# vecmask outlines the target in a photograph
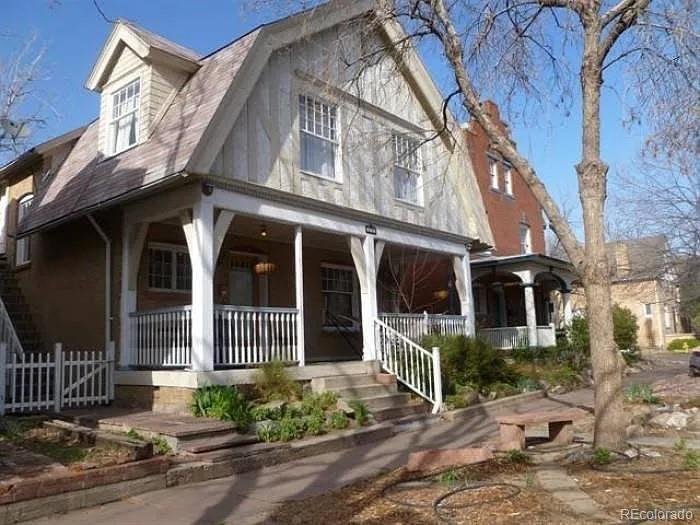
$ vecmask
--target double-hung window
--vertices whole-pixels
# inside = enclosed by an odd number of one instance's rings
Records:
[[[167,291],[190,291],[192,278],[191,265],[187,248],[183,246],[167,245],[150,245],[149,251],[148,286],[150,290]]]
[[[394,153],[394,178],[395,198],[401,200],[409,202],[413,204],[422,205],[421,191],[422,192],[421,176],[422,170],[420,154],[420,143],[417,139],[404,135],[395,133],[392,140]]]
[[[139,116],[140,94],[140,79],[135,79],[112,94],[111,131],[111,153],[116,154],[136,144],[139,137]]]
[[[512,167],[509,165],[504,165],[504,189],[506,194],[513,197],[513,188]]]
[[[302,171],[333,180],[337,180],[341,177],[336,167],[338,152],[338,112],[336,106],[305,95],[299,95],[300,146],[300,166]]]
[[[520,224],[520,238],[521,254],[528,254],[532,252],[531,239],[531,234],[530,227],[526,224]]]
[[[15,245],[16,256],[15,260],[17,266],[29,263],[31,259],[31,240],[29,236],[18,238]],[[18,226],[26,216],[32,204],[34,198],[33,194],[27,194],[18,200],[17,217],[17,224]]]
[[[353,269],[348,267],[332,265],[321,265],[321,288],[323,299],[323,326],[328,327],[352,328],[357,325],[354,320],[358,297],[358,292]]]
[[[495,190],[499,190],[499,188],[498,161],[490,157],[488,157],[489,166],[490,182],[490,187]]]

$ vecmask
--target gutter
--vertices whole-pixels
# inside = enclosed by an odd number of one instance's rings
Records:
[[[87,214],[87,218],[103,241],[105,245],[105,322],[105,342],[104,351],[108,352],[112,340],[111,333],[112,318],[111,297],[111,241],[110,239],[91,214]]]

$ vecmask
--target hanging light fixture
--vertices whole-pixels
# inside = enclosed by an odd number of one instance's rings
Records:
[[[262,261],[254,264],[254,270],[256,274],[261,275],[265,275],[274,272],[276,268],[276,266],[274,263],[266,261]]]
[[[266,238],[268,234],[267,229],[265,224],[262,224],[261,226],[260,233],[260,237],[265,238]]]
[[[433,292],[433,297],[437,300],[444,300],[448,298],[449,294],[448,290],[440,289],[442,290],[437,290]]]

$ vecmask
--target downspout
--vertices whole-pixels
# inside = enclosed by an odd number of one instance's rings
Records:
[[[110,346],[111,338],[111,324],[112,320],[111,303],[111,241],[104,231],[96,221],[91,213],[86,216],[94,228],[105,244],[105,330],[105,342],[104,351],[107,352]]]

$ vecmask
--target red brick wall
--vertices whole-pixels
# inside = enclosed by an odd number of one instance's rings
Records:
[[[490,151],[494,157],[501,158],[489,149],[490,141],[485,131],[473,120],[464,131],[466,136],[472,163],[495,240],[495,255],[513,255],[520,254],[520,225],[522,221],[530,226],[532,253],[545,253],[544,226],[540,206],[518,172],[512,169],[513,191],[512,197],[505,193],[504,164],[499,161],[499,191],[491,189],[488,155]],[[508,127],[500,118],[497,105],[487,100],[484,105],[501,129],[508,133]]]

